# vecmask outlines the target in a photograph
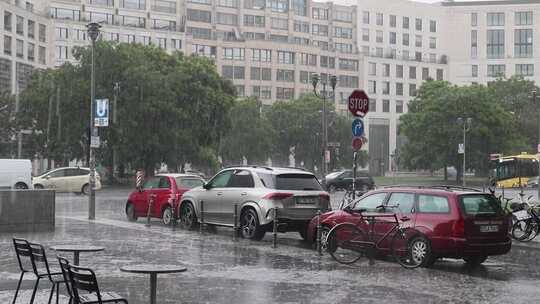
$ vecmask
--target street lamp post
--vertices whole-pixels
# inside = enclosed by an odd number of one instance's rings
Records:
[[[94,124],[94,116],[95,84],[95,43],[100,33],[100,29],[101,25],[97,23],[89,23],[87,26],[87,31],[92,43],[91,48],[91,90],[90,113],[90,136],[96,136],[98,132]],[[91,220],[95,219],[95,159],[95,155],[91,144],[90,142],[89,151],[89,165],[90,169],[89,188],[89,213],[88,218]]]
[[[322,91],[317,92],[317,85],[319,81],[319,77],[317,74],[313,74],[312,79],[313,91],[316,96],[323,99],[322,122],[322,144],[323,148],[322,165],[322,177],[325,178],[327,171],[327,164],[326,159],[328,144],[328,137],[326,117],[326,105],[327,89],[326,91],[327,82],[322,80]],[[335,96],[335,88],[337,83],[337,79],[335,75],[330,75],[330,85],[332,89],[333,97]]]
[[[457,119],[457,123],[463,125],[463,153],[462,174],[462,186],[466,185],[465,179],[466,163],[466,132],[469,131],[472,123],[472,118],[468,117],[466,118],[458,117]]]

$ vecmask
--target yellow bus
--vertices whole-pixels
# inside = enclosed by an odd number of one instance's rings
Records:
[[[491,155],[491,181],[492,185],[496,185],[498,187],[510,188],[526,186],[529,179],[538,175],[538,163],[537,156],[533,154],[522,153],[518,155],[505,156],[499,155]]]

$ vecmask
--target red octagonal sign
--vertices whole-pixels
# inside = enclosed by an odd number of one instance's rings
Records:
[[[355,116],[363,117],[368,113],[369,109],[369,98],[366,93],[362,90],[354,90],[351,94],[348,99],[348,108],[351,113]]]

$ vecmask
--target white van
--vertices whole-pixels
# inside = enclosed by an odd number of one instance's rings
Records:
[[[0,159],[0,189],[33,189],[32,180],[32,165],[30,160],[26,159]]]

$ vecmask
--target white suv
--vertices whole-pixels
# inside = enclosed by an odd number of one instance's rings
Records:
[[[242,166],[223,169],[207,183],[183,194],[180,209],[180,221],[186,228],[192,228],[200,222],[201,216],[201,204],[203,208],[203,223],[234,227],[234,209],[237,204],[240,231],[243,238],[258,240],[262,239],[267,231],[271,231],[274,218],[272,209],[278,207],[279,232],[298,231],[305,239],[308,222],[316,215],[317,210],[325,211],[329,209],[329,194],[323,190],[317,179],[312,173],[299,169],[250,166]]]

